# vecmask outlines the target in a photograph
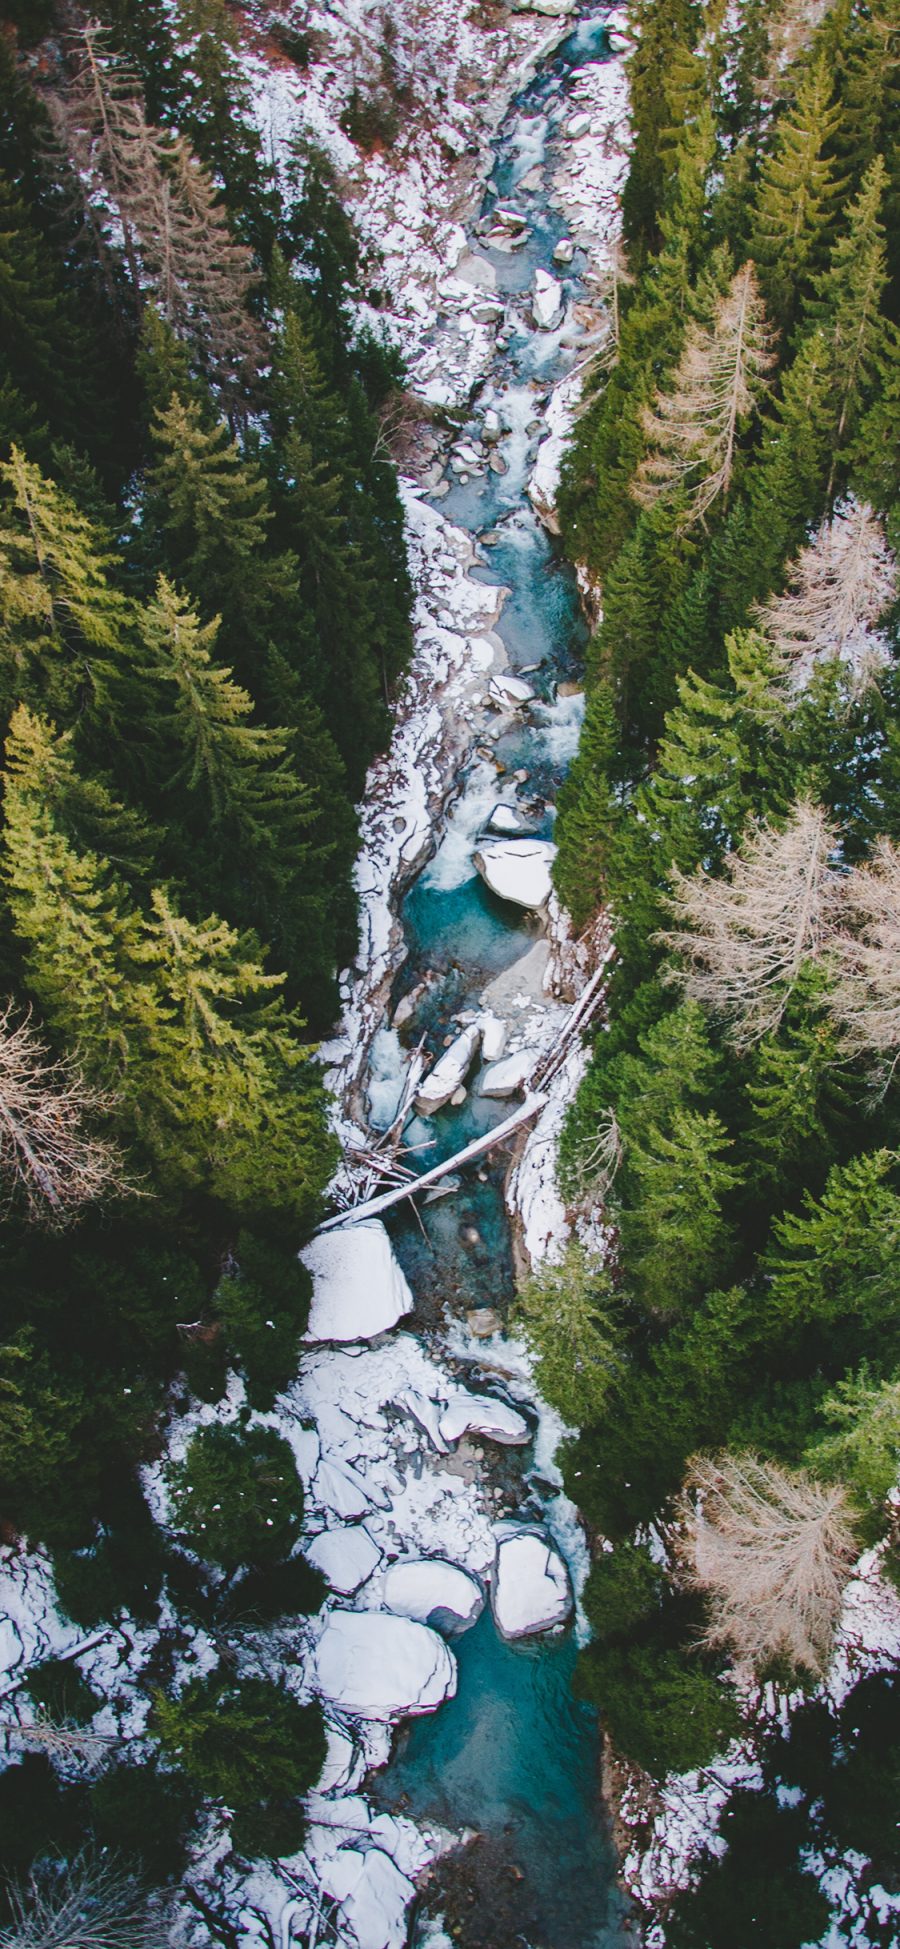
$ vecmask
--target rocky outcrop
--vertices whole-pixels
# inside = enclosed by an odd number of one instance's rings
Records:
[[[412,1292],[395,1257],[386,1230],[377,1219],[314,1237],[299,1255],[313,1278],[313,1297],[305,1339],[309,1342],[348,1342],[370,1339],[390,1329],[415,1307]]]

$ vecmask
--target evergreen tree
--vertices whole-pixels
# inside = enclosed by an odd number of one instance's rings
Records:
[[[817,59],[802,76],[795,101],[785,109],[778,122],[771,151],[764,160],[759,180],[753,254],[759,267],[765,297],[779,325],[791,324],[800,301],[808,294],[823,263],[833,225],[835,204],[842,188],[831,152],[840,124],[840,109],[831,105],[833,82],[823,58]]]
[[[717,1114],[675,1108],[666,1131],[651,1125],[643,1142],[626,1141],[625,1152],[630,1184],[634,1184],[634,1203],[622,1208],[619,1218],[623,1249],[635,1290],[650,1310],[665,1317],[676,1313],[726,1265],[732,1246],[730,1229],[723,1215],[723,1204],[740,1183],[740,1174],[725,1158],[731,1143]]]
[[[887,339],[887,323],[880,311],[887,275],[884,227],[879,214],[884,198],[886,172],[883,158],[878,155],[868,169],[859,194],[847,211],[846,222],[834,242],[828,270],[816,280],[817,301],[812,315],[818,315],[831,343],[838,405],[836,447],[839,452],[851,435],[870,390]]]

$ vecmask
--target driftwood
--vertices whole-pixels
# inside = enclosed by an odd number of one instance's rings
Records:
[[[364,1221],[425,1190],[462,1166],[488,1153],[527,1122],[532,1120],[546,1104],[546,1094],[539,1091],[530,1094],[512,1115],[439,1165],[394,1189],[338,1213],[317,1228],[317,1234]]]

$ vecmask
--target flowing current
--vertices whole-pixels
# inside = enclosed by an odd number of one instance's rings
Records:
[[[439,848],[406,896],[403,913],[408,954],[393,1001],[424,984],[414,1023],[436,1052],[459,1011],[477,1008],[486,985],[522,959],[535,942],[537,924],[490,894],[472,865],[473,847],[498,799],[519,806],[531,834],[551,838],[556,793],[576,750],[582,707],[577,681],[586,635],[574,580],[533,511],[525,490],[545,426],[541,414],[549,391],[581,355],[572,307],[585,293],[586,254],[579,250],[563,270],[553,252],[567,232],[548,192],[556,149],[573,106],[569,91],[577,70],[610,57],[602,17],[582,20],[512,103],[495,143],[495,162],[470,248],[495,268],[497,297],[507,304],[495,358],[462,441],[493,431],[490,449],[478,446],[479,466],[452,459],[440,500],[441,512],[476,539],[482,560],[476,576],[509,590],[497,628],[513,672],[525,674],[536,693],[536,704],[463,767]],[[425,1945],[440,1914],[454,1939],[473,1949],[612,1949],[630,1939],[600,1787],[600,1747],[595,1714],[573,1696],[574,1632],[508,1644],[498,1636],[489,1611],[454,1644],[459,1673],[458,1694],[435,1715],[410,1722],[374,1792],[381,1804],[477,1836],[439,1869],[420,1901],[412,1939]],[[389,1223],[426,1330],[449,1304],[455,1313],[506,1306],[515,1291],[500,1161],[465,1175],[456,1194]],[[432,1165],[508,1114],[510,1106],[469,1091],[463,1103],[408,1125],[404,1140]],[[404,1055],[392,1029],[376,1038],[367,1086],[373,1122],[389,1124],[398,1099]],[[525,1452],[501,1457],[496,1473],[519,1517],[541,1519],[547,1493]],[[538,269],[565,279],[566,313],[557,329],[534,330],[530,299]],[[498,207],[513,205],[528,225],[519,248],[496,248],[488,240]]]

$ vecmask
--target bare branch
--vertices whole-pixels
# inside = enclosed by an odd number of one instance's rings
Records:
[[[684,960],[686,967],[670,970],[667,978],[681,985],[689,996],[732,1021],[733,1041],[744,1048],[777,1026],[803,963],[824,957],[829,919],[840,882],[829,861],[837,840],[821,808],[801,800],[783,831],[761,823],[752,828],[741,852],[732,858],[726,878],[714,879],[703,870],[691,876],[673,871],[671,906],[680,926],[656,938]]]
[[[20,1201],[31,1224],[59,1229],[76,1220],[87,1204],[136,1193],[126,1176],[123,1158],[115,1142],[90,1132],[91,1122],[109,1115],[115,1099],[89,1086],[71,1060],[53,1060],[26,1018],[16,1025],[12,1001],[0,1009],[0,1195],[8,1206]]]
[[[115,1860],[85,1852],[69,1863],[45,1862],[34,1872],[26,1886],[12,1884],[6,1892],[12,1920],[0,1930],[0,1949],[164,1949],[165,1931],[151,1913],[146,1894],[137,1878]]]
[[[837,980],[828,1000],[846,1046],[851,1053],[873,1053],[896,1062],[900,1050],[900,851],[887,839],[879,840],[872,864],[855,868],[844,879],[841,890],[841,913],[855,931],[835,934],[830,950]]]
[[[730,1646],[740,1659],[761,1670],[776,1657],[786,1657],[792,1665],[820,1674],[827,1666],[857,1550],[848,1502],[841,1485],[823,1485],[809,1476],[746,1453],[693,1460],[678,1509],[684,1532],[680,1550],[685,1578],[710,1599],[710,1615],[703,1639],[709,1647]]]
[[[788,568],[786,592],[757,607],[757,619],[772,643],[786,691],[796,693],[806,686],[817,664],[837,657],[846,668],[850,695],[858,698],[877,681],[878,671],[889,659],[888,644],[876,625],[898,595],[897,565],[876,515],[868,504],[851,499],[822,524],[811,542]]]
[[[683,488],[688,502],[687,522],[700,521],[718,496],[727,496],[733,476],[738,432],[756,410],[775,361],[773,339],[751,261],[746,263],[733,279],[728,291],[718,303],[711,331],[697,324],[690,326],[672,391],[658,393],[655,406],[643,410],[642,421],[649,448],[632,485],[633,497],[647,508],[664,496]]]

